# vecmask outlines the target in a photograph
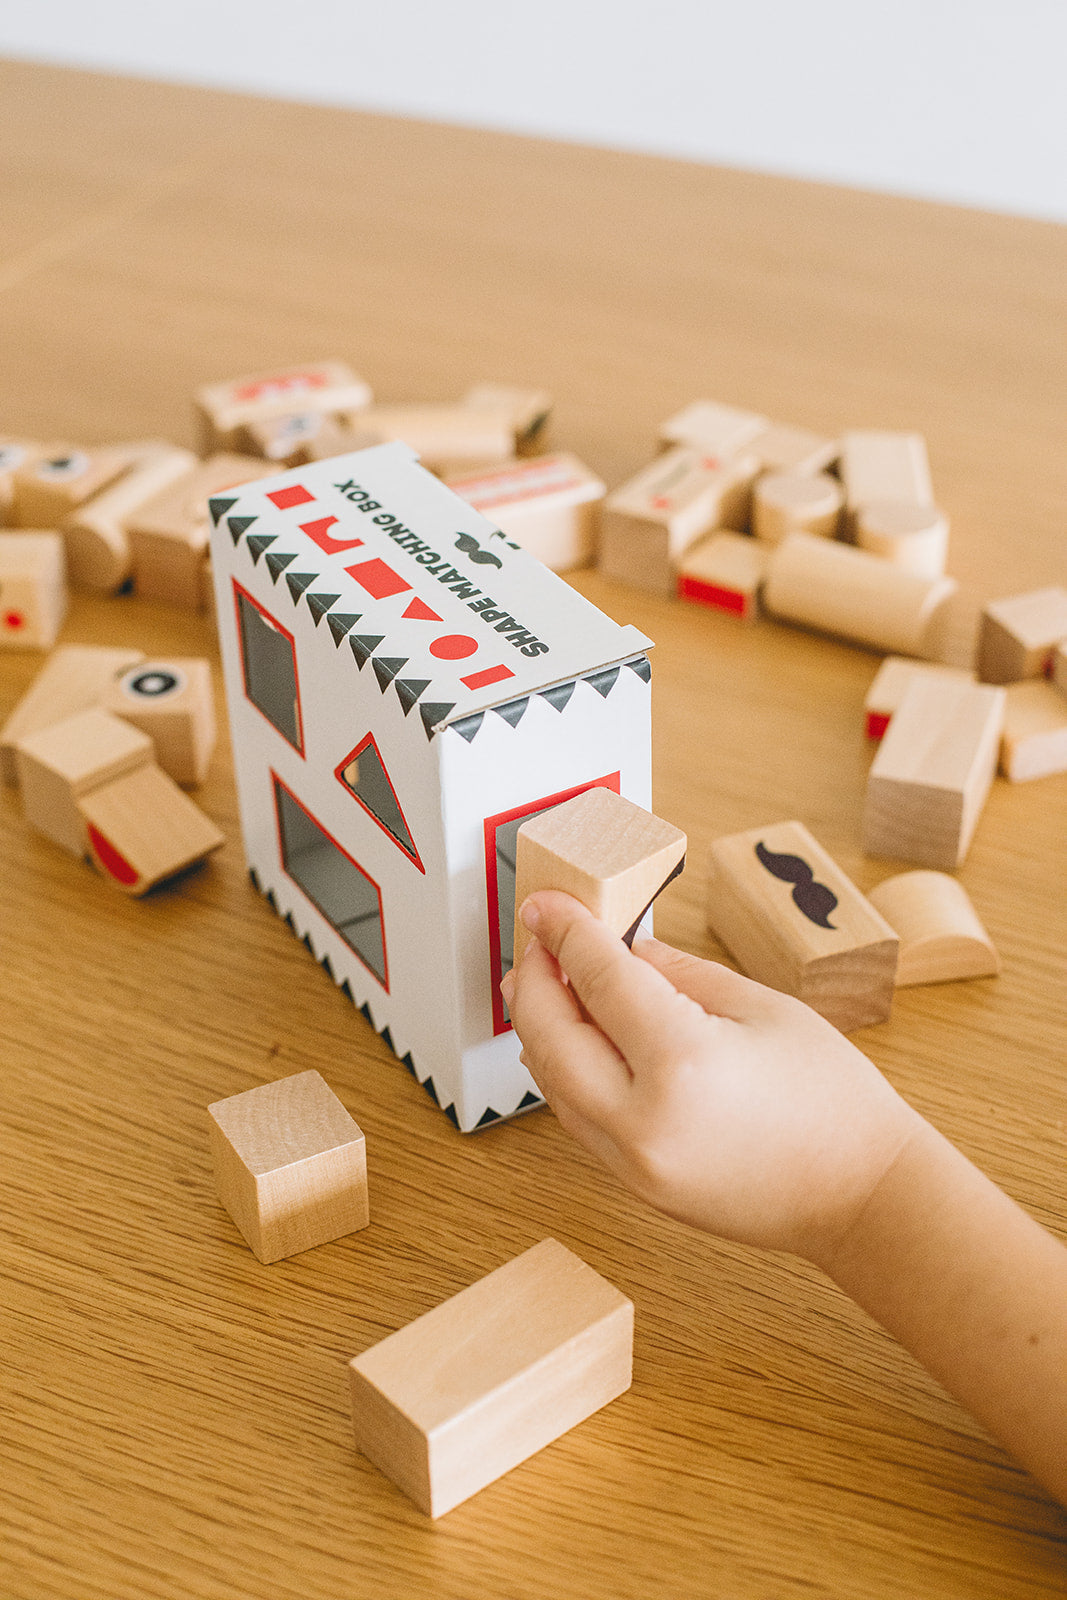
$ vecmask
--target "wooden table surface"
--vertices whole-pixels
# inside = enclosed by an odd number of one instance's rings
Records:
[[[177,888],[136,903],[26,829],[14,794],[0,794],[0,973],[3,1393],[0,1591],[5,1600],[309,1600],[453,1597],[458,1600],[853,1597],[1054,1596],[1067,1587],[1067,1518],[886,1335],[805,1264],[715,1242],[647,1211],[564,1137],[548,1111],[460,1137],[247,883],[225,739],[199,800],[227,833],[227,848]],[[12,64],[0,66],[0,430],[86,442],[159,435],[191,443],[190,391],[206,380],[322,355],[349,358],[382,398],[449,398],[483,377],[547,387],[558,399],[554,436],[617,484],[650,455],[657,422],[692,397],[718,397],[827,432],[874,425],[925,432],[965,600],[958,648],[981,598],[1065,580],[1067,230],[1032,222],[628,155]],[[426,1520],[350,1444],[346,1358],[548,1234],[577,1251],[637,1303],[632,1392],[435,1525]],[[766,622],[753,628],[579,574],[581,592],[654,638],[656,808],[691,835],[690,868],[664,897],[657,930],[686,949],[715,954],[700,915],[705,848],[716,835],[796,815],[866,889],[900,866],[861,855],[862,697],[878,663],[872,654]],[[1067,1233],[1067,776],[1013,787],[998,779],[961,876],[1005,959],[1000,979],[902,991],[890,1022],[855,1037],[902,1092],[1052,1230]],[[210,1101],[308,1066],[321,1070],[367,1132],[373,1223],[365,1232],[268,1268],[257,1264],[214,1199],[204,1112]],[[211,653],[209,622],[136,600],[79,598],[62,639]],[[0,718],[31,681],[39,656],[0,658]]]

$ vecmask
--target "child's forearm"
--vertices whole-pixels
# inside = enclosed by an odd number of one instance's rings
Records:
[[[922,1123],[846,1235],[819,1262],[837,1284],[892,1333],[1059,1499],[1067,1504],[1067,1249],[1034,1221],[927,1124]]]

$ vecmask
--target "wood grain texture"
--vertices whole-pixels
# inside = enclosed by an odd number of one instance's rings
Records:
[[[472,1600],[811,1600],[1053,1599],[1067,1581],[1067,1519],[886,1336],[805,1264],[711,1241],[647,1210],[569,1141],[546,1111],[462,1139],[247,883],[224,732],[199,802],[226,832],[227,845],[177,890],[129,900],[24,825],[15,792],[0,792],[0,1159],[4,1185],[0,1310],[6,1376],[0,1590],[25,1600],[297,1600]],[[1067,322],[1067,230],[1044,224],[634,156],[10,64],[0,67],[5,216],[0,242],[0,429],[30,439],[193,441],[192,390],[225,376],[339,353],[387,400],[450,399],[486,377],[555,393],[554,436],[614,487],[649,459],[660,420],[711,392],[833,439],[856,424],[924,433],[963,596],[952,658],[964,665],[982,602],[1063,581],[1065,349],[1048,331]],[[431,1527],[352,1447],[345,1360],[549,1234],[636,1302],[635,1383],[628,1396]],[[1067,778],[995,784],[961,875],[1005,963],[998,980],[900,991],[891,1019],[857,1040],[899,1089],[1044,1223],[1067,1235],[1066,906],[1061,890]],[[655,638],[655,807],[686,830],[696,865],[717,836],[798,814],[864,892],[888,872],[859,848],[866,766],[861,707],[877,657],[767,620],[753,626],[579,573],[573,581],[597,605]],[[258,1265],[216,1203],[202,1118],[206,1103],[314,1067],[358,1110],[368,1142],[376,1218],[364,1232],[269,1268]],[[217,659],[208,618],[142,600],[77,595],[62,641]],[[658,934],[703,956],[722,954],[704,928],[702,871],[690,868],[657,902]],[[0,720],[31,684],[41,658],[13,653],[0,660]]]
[[[901,940],[895,981],[898,987],[996,975],[1000,970],[1000,959],[963,886],[954,877],[938,871],[922,870],[899,874],[884,880],[869,892],[869,901],[894,929]]]

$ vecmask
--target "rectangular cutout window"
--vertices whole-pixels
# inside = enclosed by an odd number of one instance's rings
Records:
[[[302,725],[294,638],[273,619],[236,581],[234,587],[245,692],[248,698],[276,729],[300,754],[304,755]]]
[[[500,982],[513,963],[517,833],[524,822],[594,787],[606,787],[616,793],[620,791],[620,773],[616,772],[486,819],[484,824],[491,993],[494,1028],[494,1035],[509,1031],[511,1024],[499,988]]]
[[[282,860],[285,871],[388,993],[388,972],[380,888],[321,826],[272,772]]]

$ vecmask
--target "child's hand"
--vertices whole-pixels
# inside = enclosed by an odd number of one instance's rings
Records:
[[[523,1060],[563,1126],[642,1197],[677,1218],[722,1236],[820,1259],[830,1253],[922,1122],[870,1062],[833,1027],[803,1004],[712,963],[682,954],[652,939],[636,940],[633,953],[573,897],[550,890],[530,897],[521,913],[534,938],[521,964],[501,986],[524,1049]]]

